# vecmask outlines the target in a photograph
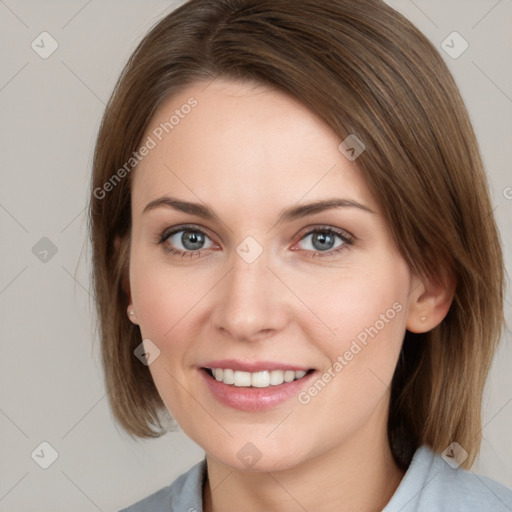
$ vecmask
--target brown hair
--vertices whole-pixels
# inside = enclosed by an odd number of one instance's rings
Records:
[[[486,180],[476,138],[459,92],[443,59],[425,36],[401,15],[379,0],[190,0],[157,23],[142,40],[126,64],[109,101],[99,131],[94,157],[89,218],[93,256],[93,279],[100,329],[102,360],[111,409],[116,420],[131,436],[156,437],[165,433],[158,416],[165,408],[147,368],[133,354],[141,340],[140,330],[127,319],[126,283],[129,261],[130,225],[130,188],[132,173],[118,173],[139,146],[148,123],[163,101],[195,82],[221,77],[265,84],[293,96],[326,121],[341,140],[354,133],[367,148],[357,159],[358,167],[383,213],[395,242],[413,273],[441,280],[450,273],[457,281],[453,302],[444,321],[425,335],[407,332],[392,383],[388,430],[390,446],[398,466],[405,470],[416,448],[424,443],[439,453],[455,440],[470,454],[461,467],[470,468],[479,450],[481,439],[481,403],[484,386],[503,324],[503,264],[499,236],[490,204]]]

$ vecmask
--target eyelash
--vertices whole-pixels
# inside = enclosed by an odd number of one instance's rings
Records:
[[[302,252],[311,253],[311,258],[332,256],[339,253],[354,244],[354,238],[343,231],[327,226],[317,227],[305,233],[300,239],[299,242],[311,234],[320,233],[325,233],[329,235],[335,235],[339,237],[343,243],[335,249],[324,251],[303,250]],[[165,243],[172,235],[184,231],[190,231],[199,233],[210,239],[206,232],[194,225],[182,225],[169,231],[168,229],[163,232],[157,241],[157,244],[162,245],[165,252],[176,256],[187,257],[200,257],[204,250],[200,250],[194,251],[190,250],[186,251],[181,251],[170,246],[166,246]]]

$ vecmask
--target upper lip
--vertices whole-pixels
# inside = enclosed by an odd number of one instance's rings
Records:
[[[312,368],[299,365],[270,361],[255,361],[249,362],[232,359],[225,359],[221,360],[207,361],[199,366],[206,368],[210,368],[231,369],[237,371],[242,371],[254,373],[254,372],[278,370],[303,371],[307,371]]]

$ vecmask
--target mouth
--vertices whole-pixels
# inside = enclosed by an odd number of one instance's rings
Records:
[[[309,386],[319,372],[314,369],[288,370],[281,370],[277,369],[252,372],[223,368],[197,367],[198,372],[202,378],[208,393],[221,404],[229,408],[252,413],[265,411],[286,403],[298,395],[302,389]]]
[[[203,367],[202,369],[210,378],[229,386],[244,388],[270,388],[302,379],[316,370],[313,369],[296,371],[290,370],[275,370],[252,372],[241,371],[225,368],[213,368]]]

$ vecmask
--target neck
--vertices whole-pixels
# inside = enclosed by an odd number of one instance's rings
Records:
[[[348,440],[336,446],[327,452],[287,469],[273,472],[247,472],[234,470],[217,460],[207,456],[208,476],[203,495],[203,512],[225,512],[235,510],[243,510],[247,512],[276,512],[284,510],[296,511],[311,510],[335,510],[339,512],[374,512],[381,511],[392,497],[404,475],[394,461],[387,439],[387,428],[381,428],[377,436],[375,425],[369,422]]]

